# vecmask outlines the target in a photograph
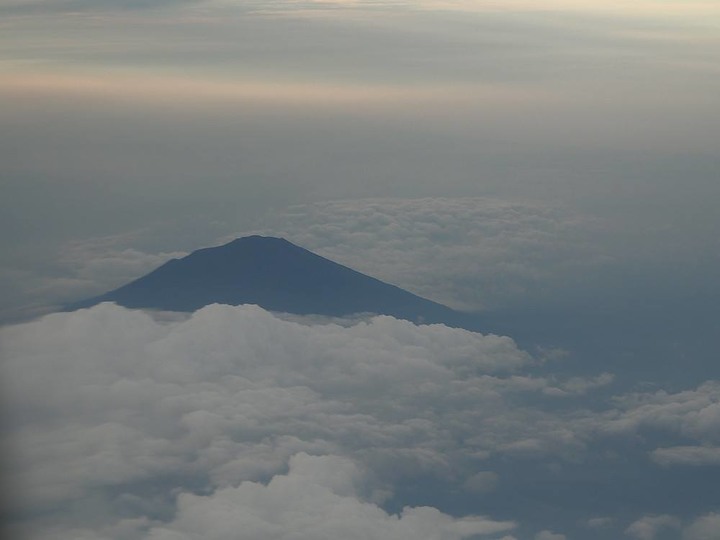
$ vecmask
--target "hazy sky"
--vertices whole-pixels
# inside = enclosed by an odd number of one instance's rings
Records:
[[[86,291],[47,288],[48,278],[72,278],[73,269],[50,268],[77,242],[108,243],[149,253],[184,251],[217,242],[219,237],[260,227],[269,216],[275,223],[288,205],[332,200],[482,197],[564,206],[588,218],[605,220],[608,231],[601,241],[620,249],[666,260],[684,260],[694,268],[717,263],[717,160],[720,120],[718,110],[720,37],[717,2],[643,1],[629,2],[553,1],[361,2],[101,1],[1,1],[0,6],[0,97],[3,249],[7,320],[23,306],[67,299]]]
[[[247,233],[277,234],[342,263],[453,307],[482,312],[490,329],[515,339],[469,336],[444,328],[408,328],[393,320],[331,326],[282,320],[250,308],[211,308],[186,320],[156,322],[139,313],[107,307],[3,328],[5,368],[14,388],[6,399],[14,471],[6,491],[27,538],[224,539],[239,527],[251,527],[253,540],[323,538],[484,538],[514,540],[717,538],[720,530],[717,352],[720,251],[720,8],[717,0],[454,0],[378,1],[206,0],[0,0],[0,287],[2,324],[22,321],[125,283],[173,257]],[[276,351],[252,340],[256,334],[278,342]],[[428,384],[421,398],[413,393],[422,379]],[[47,378],[50,365],[68,376]],[[398,386],[377,396],[382,381]],[[240,507],[246,514],[225,515],[223,509]],[[292,494],[307,494],[305,507]]]

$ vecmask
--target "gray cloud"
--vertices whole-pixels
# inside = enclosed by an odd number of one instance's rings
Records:
[[[597,239],[601,224],[594,220],[576,215],[563,206],[538,203],[526,203],[487,198],[434,198],[409,200],[360,200],[329,202],[295,207],[280,215],[260,231],[284,236],[312,250],[352,267],[405,287],[417,293],[460,308],[473,309],[507,306],[521,301],[528,305],[558,294],[558,289],[570,290],[584,287],[612,264],[613,258]]]
[[[341,452],[371,466],[386,482],[407,474],[453,475],[458,472],[451,456],[459,450],[447,435],[456,429],[466,431],[476,415],[468,407],[484,400],[488,406],[499,398],[484,393],[496,385],[524,393],[544,384],[523,378],[496,378],[487,373],[511,372],[531,361],[507,338],[479,335],[440,326],[417,327],[385,316],[346,327],[334,325],[311,326],[280,320],[258,308],[211,306],[180,322],[158,322],[143,314],[104,304],[89,311],[49,316],[37,322],[3,329],[4,370],[13,382],[5,396],[12,434],[9,454],[17,460],[7,481],[18,489],[12,505],[18,511],[42,508],[48,511],[93,497],[93,493],[131,490],[157,478],[172,478],[179,489],[188,489],[198,481],[217,489],[278,474],[293,454]],[[451,429],[448,414],[459,408],[458,427]],[[477,526],[461,521],[454,529],[476,531]],[[469,466],[476,448],[468,448],[463,467]],[[107,511],[113,513],[121,503],[115,500]]]
[[[606,517],[596,517],[590,518],[587,522],[587,526],[592,529],[598,528],[602,528],[607,527],[613,524],[614,520],[612,517]]]
[[[16,322],[25,319],[30,319],[54,311],[64,305],[81,298],[88,298],[118,287],[153,270],[171,258],[185,256],[186,252],[173,252],[147,253],[131,247],[112,247],[106,238],[82,242],[72,242],[61,247],[52,262],[40,272],[21,267],[0,269],[4,282],[2,287],[6,303],[0,311],[0,323]]]
[[[709,513],[696,519],[684,529],[682,538],[685,540],[711,540],[718,537],[720,533],[720,513]]]
[[[276,317],[255,306],[210,306],[182,319],[153,319],[150,315],[105,304],[86,311],[49,315],[39,321],[2,328],[5,446],[10,465],[5,484],[14,491],[9,507],[20,538],[142,538],[148,535],[193,537],[194,512],[222,508],[255,492],[291,514],[296,508],[290,500],[273,498],[277,486],[297,480],[291,461],[305,454],[319,457],[308,485],[351,517],[367,511],[377,518],[377,534],[402,535],[432,515],[453,539],[482,530],[499,532],[517,521],[520,538],[533,536],[532,524],[503,504],[506,514],[492,520],[443,516],[445,509],[409,510],[398,518],[388,505],[406,500],[405,484],[418,482],[436,486],[423,495],[446,489],[478,502],[471,513],[490,514],[482,506],[539,481],[534,464],[546,464],[549,472],[605,461],[608,449],[625,446],[650,429],[661,431],[665,442],[692,435],[703,442],[714,438],[713,422],[702,421],[718,389],[714,382],[680,393],[634,393],[588,410],[576,400],[592,392],[598,381],[531,376],[536,362],[506,337],[475,334],[438,325],[418,326],[388,317],[335,322]],[[281,515],[275,522],[259,507],[245,507],[260,529],[284,530],[291,525]],[[336,466],[358,480],[352,490],[326,484]],[[637,461],[659,456],[672,445],[640,443]],[[207,534],[225,535],[221,524]],[[557,535],[547,526],[534,529]],[[317,533],[309,520],[307,534]],[[436,506],[415,502],[412,507]]]
[[[295,206],[272,214],[254,232],[281,235],[332,259],[435,300],[462,309],[514,313],[507,332],[519,332],[524,323],[537,334],[538,318],[555,321],[566,330],[549,341],[575,339],[567,329],[585,316],[585,331],[610,324],[617,333],[638,333],[631,327],[674,324],[678,331],[656,350],[630,354],[665,356],[668,365],[678,361],[671,347],[705,347],[712,330],[703,330],[712,305],[690,299],[696,286],[710,299],[716,286],[706,281],[710,274],[692,276],[677,268],[677,261],[685,257],[676,251],[678,244],[667,237],[652,239],[642,233],[642,247],[634,240],[637,228],[626,222],[578,213],[568,204],[481,197],[446,198],[435,197],[419,199],[384,199],[344,200]],[[698,262],[698,273],[709,272],[714,262]],[[695,353],[699,359],[711,353],[710,348]],[[697,371],[704,378],[708,369],[705,365]],[[592,315],[612,311],[614,316]]]
[[[467,491],[485,493],[492,492],[497,486],[499,479],[499,475],[491,471],[481,471],[474,474],[465,480],[463,486]]]
[[[674,538],[681,538],[685,540],[711,540],[716,538],[720,532],[720,514],[712,512],[688,520],[684,522],[676,516],[667,514],[645,516],[633,522],[625,531],[626,535],[643,540],[653,540],[660,537],[665,538],[669,533]]]
[[[148,540],[186,540],[195,539],[228,540],[240,537],[274,540],[289,537],[300,540],[322,539],[333,540],[337,538],[407,540],[418,538],[433,540],[453,540],[470,537],[485,536],[515,528],[513,523],[495,521],[480,517],[453,518],[433,508],[404,508],[400,516],[391,516],[375,505],[358,499],[355,486],[359,475],[355,464],[346,459],[330,456],[313,457],[306,454],[297,454],[290,459],[288,475],[276,475],[267,485],[245,481],[237,487],[221,489],[209,496],[181,495],[178,502],[178,515],[170,524],[149,530]]]
[[[680,465],[695,466],[720,465],[720,448],[716,447],[700,446],[678,446],[674,447],[660,448],[653,450],[650,457],[657,463],[664,466]]]
[[[711,379],[694,389],[671,393],[662,390],[652,393],[635,393],[616,398],[615,401],[623,413],[607,425],[610,432],[639,432],[643,430],[650,430],[689,438],[709,446],[720,441],[720,432],[717,427],[720,423],[720,407],[718,403],[720,392],[720,382]],[[673,451],[660,450],[660,455],[670,456]],[[713,450],[708,449],[708,455]]]
[[[681,523],[678,518],[670,515],[654,515],[652,516],[646,516],[632,523],[626,530],[626,534],[640,540],[654,540],[661,531],[668,529],[680,529]]]
[[[604,373],[593,378],[573,377],[558,382],[553,386],[544,389],[544,393],[547,395],[561,397],[582,395],[594,389],[603,387],[612,383],[615,378],[614,374]]]
[[[540,532],[535,536],[535,540],[566,540],[566,536],[563,534],[557,533],[547,530],[545,530]]]

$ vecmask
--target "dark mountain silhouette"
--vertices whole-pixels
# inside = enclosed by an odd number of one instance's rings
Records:
[[[316,314],[330,316],[339,316],[361,313],[385,314],[415,322],[435,323],[440,322],[454,326],[465,326],[464,315],[449,308],[363,274],[322,257],[280,238],[252,236],[237,239],[223,246],[200,249],[181,259],[171,260],[145,276],[103,295],[70,305],[67,309],[73,310],[108,301],[130,308],[146,308],[189,312],[214,303],[237,305],[244,304],[256,304],[268,310],[297,314]]]

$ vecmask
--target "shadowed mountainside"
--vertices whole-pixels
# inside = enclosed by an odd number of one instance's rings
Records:
[[[385,314],[415,322],[438,323],[466,327],[469,321],[465,315],[440,304],[433,302],[324,258],[281,238],[252,236],[238,239],[222,246],[200,249],[181,259],[173,259],[146,275],[117,289],[96,297],[69,305],[67,310],[74,310],[109,301],[130,308],[145,308],[189,312],[214,303],[235,305],[256,304],[268,310],[297,314],[314,314],[330,316],[342,316],[357,313]]]

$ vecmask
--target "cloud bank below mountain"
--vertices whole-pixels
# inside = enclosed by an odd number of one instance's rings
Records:
[[[296,538],[397,538],[458,539],[480,534],[489,538],[556,538],[577,525],[529,514],[516,490],[557,505],[559,495],[533,494],[533,485],[576,471],[599,475],[630,465],[648,472],[639,482],[691,469],[672,450],[682,440],[709,450],[717,444],[719,387],[714,381],[681,393],[639,392],[608,400],[601,397],[614,380],[608,374],[585,380],[532,374],[539,361],[518,348],[510,338],[478,334],[439,325],[418,326],[388,317],[320,324],[308,318],[282,319],[254,306],[209,306],[181,320],[163,320],[105,303],[91,309],[47,316],[35,322],[2,328],[6,457],[11,465],[5,483],[15,538],[225,539],[237,533],[239,521],[255,533],[247,538],[280,538],[292,531]],[[652,511],[652,498],[637,507],[624,509],[618,526],[626,528]],[[695,514],[678,520],[712,515],[712,500],[695,505]],[[600,508],[571,509],[585,519],[601,519]],[[713,525],[707,516],[693,530]]]

